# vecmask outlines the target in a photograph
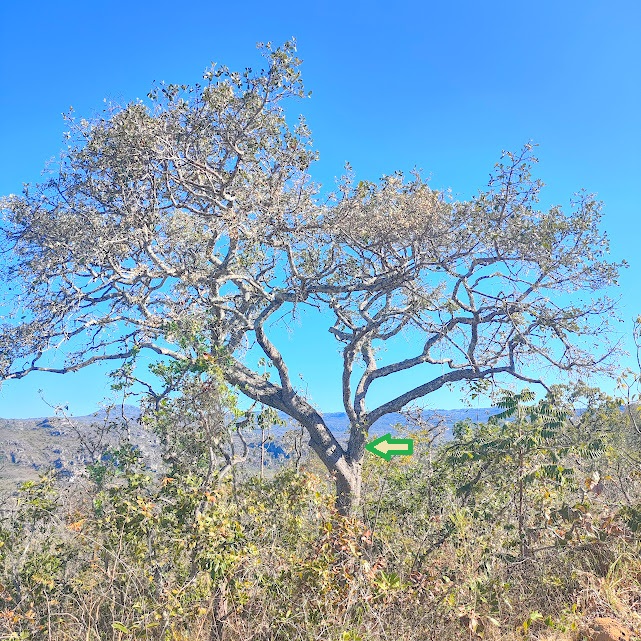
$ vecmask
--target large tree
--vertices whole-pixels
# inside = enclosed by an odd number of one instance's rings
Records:
[[[201,86],[156,86],[147,105],[139,101],[114,109],[91,121],[70,119],[70,144],[51,178],[3,200],[2,249],[5,304],[16,312],[4,318],[0,336],[0,379],[18,379],[34,371],[71,372],[105,360],[124,362],[147,350],[206,374],[209,363],[248,397],[287,414],[308,429],[310,444],[336,480],[338,507],[347,514],[359,501],[365,439],[373,422],[453,382],[486,382],[498,376],[539,381],[541,366],[577,373],[603,368],[610,350],[605,333],[612,302],[594,293],[615,282],[619,265],[606,261],[607,240],[598,228],[601,207],[589,194],[578,195],[569,214],[556,207],[541,212],[536,206],[540,182],[530,179],[531,147],[504,156],[492,175],[488,190],[466,202],[456,202],[429,187],[418,175],[390,174],[374,184],[343,177],[335,196],[322,198],[308,171],[316,157],[303,119],[293,126],[284,119],[283,102],[304,95],[292,42],[278,49],[265,48],[266,70],[237,73],[212,67]],[[351,425],[348,446],[343,447],[291,376],[274,337],[274,327],[302,306],[320,309],[342,352],[342,401]],[[401,395],[373,407],[367,401],[372,384],[410,369],[416,372],[412,385]],[[396,361],[380,353],[380,347],[398,340],[401,333],[411,338],[415,353]],[[249,365],[247,347],[260,350],[276,374],[273,380]],[[57,363],[48,354],[59,347]]]

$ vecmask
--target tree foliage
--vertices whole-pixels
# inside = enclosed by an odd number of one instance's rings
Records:
[[[264,47],[266,69],[238,73],[219,66],[205,72],[205,84],[159,86],[149,94],[150,105],[139,101],[114,109],[91,121],[71,119],[70,145],[50,179],[3,200],[2,273],[13,314],[4,320],[0,334],[0,379],[17,379],[33,371],[70,372],[100,361],[128,362],[146,350],[183,364],[184,370],[216,368],[248,397],[286,414],[306,427],[313,448],[336,478],[339,501],[345,511],[359,497],[365,438],[371,423],[451,383],[486,381],[502,375],[536,383],[542,366],[573,373],[603,369],[612,349],[605,334],[613,303],[594,293],[615,283],[619,265],[607,261],[608,241],[599,229],[600,205],[589,193],[578,194],[569,213],[556,206],[544,211],[536,208],[541,183],[530,176],[534,158],[529,144],[519,153],[505,153],[492,174],[488,189],[467,201],[456,203],[432,188],[417,174],[391,173],[376,183],[357,181],[349,171],[334,194],[323,199],[309,172],[316,155],[304,120],[290,124],[283,109],[290,98],[305,96],[293,42],[280,48]],[[274,325],[294,316],[302,305],[321,310],[342,352],[342,401],[351,425],[349,444],[342,446],[292,377],[272,334]],[[395,398],[377,405],[369,391],[391,375],[416,371],[415,382]],[[405,359],[384,359],[379,350],[408,333],[417,349]],[[251,344],[260,349],[277,376],[273,381],[249,367],[243,356]],[[64,362],[51,363],[49,353],[58,347]]]

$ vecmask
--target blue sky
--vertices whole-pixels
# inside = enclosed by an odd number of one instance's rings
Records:
[[[635,1],[493,2],[290,2],[270,3],[248,0],[242,3],[95,2],[37,0],[31,3],[3,2],[0,11],[0,137],[3,149],[0,194],[20,192],[22,183],[38,181],[45,162],[62,149],[65,126],[61,116],[71,105],[80,117],[101,111],[104,98],[122,103],[146,96],[153,81],[196,82],[212,60],[238,69],[260,64],[254,43],[269,40],[278,43],[296,36],[306,89],[313,91],[313,99],[294,104],[290,115],[305,114],[321,157],[313,177],[329,186],[349,160],[359,179],[373,179],[397,169],[421,168],[435,188],[451,188],[455,197],[467,198],[483,188],[502,149],[517,150],[530,139],[539,144],[537,174],[546,184],[541,205],[567,204],[572,194],[584,186],[605,202],[604,228],[611,238],[612,258],[630,262],[621,279],[621,332],[631,349],[631,319],[641,313],[639,240],[641,229],[638,188],[641,171],[641,4]],[[74,375],[37,375],[5,384],[0,391],[0,417],[40,416],[51,412],[38,395],[39,388],[50,403],[67,403],[74,414],[90,413],[109,390],[104,367]],[[303,346],[284,346],[292,356],[292,371],[302,374],[315,403],[328,412],[340,410],[338,357],[324,335],[321,355],[312,357]],[[460,407],[460,394],[454,389],[429,400],[432,407]]]

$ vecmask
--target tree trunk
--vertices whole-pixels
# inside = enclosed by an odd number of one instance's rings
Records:
[[[336,506],[340,514],[344,516],[354,516],[359,508],[361,500],[362,476],[362,469],[365,450],[364,446],[368,430],[358,425],[352,425],[346,454],[348,473],[336,472]]]
[[[346,516],[351,516],[355,514],[360,504],[362,479],[362,466],[365,450],[365,440],[367,436],[367,428],[357,425],[351,425],[348,447],[344,449],[324,423],[322,417],[311,407],[308,411],[300,411],[290,414],[304,426],[310,435],[309,445],[316,453],[334,479],[336,490],[336,507],[340,514]]]
[[[344,516],[354,516],[359,508],[361,500],[362,474],[362,461],[356,464],[352,463],[352,474],[347,474],[335,473],[336,499],[336,507],[339,513]]]

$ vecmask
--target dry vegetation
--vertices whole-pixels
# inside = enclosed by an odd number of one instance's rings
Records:
[[[629,417],[613,401],[584,388],[587,411],[572,420],[563,417],[560,404],[534,404],[527,394],[504,397],[505,419],[478,426],[459,424],[452,441],[434,444],[429,430],[415,432],[416,455],[390,463],[367,458],[362,509],[353,519],[337,514],[329,480],[316,458],[307,458],[301,470],[285,469],[269,480],[232,474],[222,479],[209,473],[208,454],[187,460],[174,456],[160,479],[148,474],[140,455],[125,444],[71,483],[48,475],[22,485],[19,503],[0,529],[0,631],[3,639],[114,640],[136,639],[327,640],[599,639],[597,617],[608,617],[632,633],[641,631],[641,469],[639,463],[639,438]],[[192,433],[192,448],[203,442],[197,430]],[[174,450],[181,435],[172,434]]]

